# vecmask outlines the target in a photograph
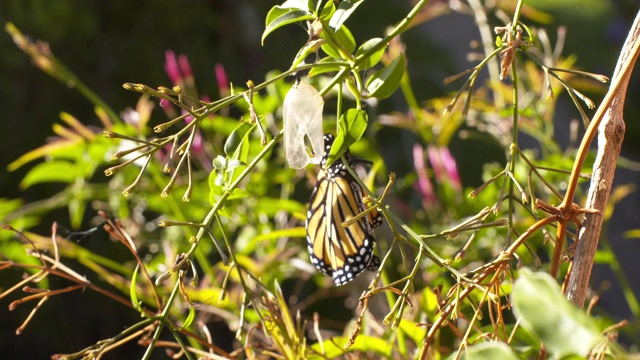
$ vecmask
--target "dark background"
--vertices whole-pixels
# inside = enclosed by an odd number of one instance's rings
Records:
[[[188,56],[200,93],[218,94],[213,70],[216,63],[223,64],[230,81],[241,85],[247,80],[261,81],[267,71],[287,69],[297,50],[307,40],[304,31],[294,25],[278,30],[261,47],[260,40],[267,10],[279,2],[238,0],[185,1],[169,0],[140,1],[0,0],[0,23],[13,22],[23,33],[48,42],[54,54],[116,111],[135,106],[137,95],[122,89],[124,82],[140,82],[153,87],[170,84],[163,67],[165,52],[169,50]],[[0,102],[2,130],[0,134],[0,198],[20,198],[27,202],[48,197],[60,190],[54,186],[36,186],[22,191],[18,185],[30,165],[8,174],[5,166],[22,154],[43,144],[52,134],[51,125],[59,120],[60,111],[69,112],[86,124],[100,126],[90,103],[80,95],[32,66],[29,59],[15,47],[8,35],[1,33],[0,38]],[[5,358],[48,358],[52,353],[77,351],[99,339],[118,333],[124,325],[139,319],[136,313],[112,312],[110,303],[95,305],[102,300],[97,295],[86,292],[57,298],[45,304],[23,336],[14,335],[15,330],[28,314],[27,306],[9,313],[7,298],[0,301],[0,352]],[[595,1],[579,2],[532,1],[528,3],[554,15],[553,23],[547,26],[551,35],[559,24],[567,26],[568,36],[564,54],[576,53],[580,69],[611,75],[620,48],[638,8],[638,1]],[[455,89],[442,86],[442,78],[470,67],[465,57],[470,41],[480,39],[471,18],[457,14],[451,14],[412,29],[403,39],[407,44],[409,69],[419,102]],[[640,245],[636,239],[624,239],[623,232],[637,227],[640,222],[640,199],[636,191],[621,202],[606,233],[636,293],[640,293],[640,277],[637,265],[640,254]],[[368,0],[347,23],[358,41],[382,34],[383,27],[399,21],[411,7],[408,1]],[[639,162],[640,140],[637,100],[639,84],[635,75],[630,85],[627,104],[627,134],[622,155]],[[601,305],[617,318],[629,317],[628,309],[613,280],[613,288],[603,293]],[[558,111],[558,137],[565,140],[568,121],[562,117],[577,117],[570,103],[565,103]],[[616,184],[640,183],[640,173],[622,169],[616,178]],[[379,114],[394,109],[403,110],[404,102],[397,96],[380,104]],[[607,267],[596,267],[592,283],[597,284],[613,277]],[[21,275],[7,276],[4,270],[0,288],[15,283]],[[68,220],[68,213],[60,212],[51,216],[61,224]],[[465,154],[455,154],[460,168],[465,166]],[[41,228],[45,234],[49,227],[46,221]],[[29,339],[39,339],[35,345]]]

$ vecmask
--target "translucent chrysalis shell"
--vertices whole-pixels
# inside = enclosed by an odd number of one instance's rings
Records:
[[[285,97],[283,106],[285,155],[290,167],[296,169],[304,168],[308,163],[319,164],[324,154],[324,143],[322,121],[322,114],[324,102],[318,91],[312,86],[298,80],[289,91]],[[313,157],[310,157],[305,145],[305,134],[308,138],[313,150]]]

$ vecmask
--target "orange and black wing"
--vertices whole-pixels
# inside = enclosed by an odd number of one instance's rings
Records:
[[[322,162],[322,168],[319,174],[317,183],[311,195],[307,219],[307,241],[311,261],[318,270],[325,274],[333,277],[335,285],[344,285],[366,269],[372,269],[379,264],[379,260],[373,254],[375,239],[373,232],[373,228],[381,223],[381,216],[376,212],[363,217],[354,222],[345,228],[342,223],[351,219],[366,209],[363,200],[363,190],[346,169],[345,165],[340,159],[330,166],[326,168],[326,159],[333,140],[333,135],[325,135],[325,142],[326,154]]]

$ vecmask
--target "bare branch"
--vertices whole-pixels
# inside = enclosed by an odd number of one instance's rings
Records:
[[[623,118],[623,110],[627,87],[632,70],[639,53],[640,45],[640,14],[639,12],[621,52],[609,92],[613,95],[611,102],[603,102],[601,106],[607,106],[608,109],[599,109],[598,113],[606,110],[602,122],[599,127],[597,155],[593,170],[593,174],[586,204],[587,209],[599,210],[602,214],[594,213],[587,213],[583,222],[582,230],[580,231],[572,269],[567,286],[567,298],[579,307],[583,307],[590,278],[595,254],[603,221],[603,214],[611,191],[614,175],[625,130],[625,124]]]

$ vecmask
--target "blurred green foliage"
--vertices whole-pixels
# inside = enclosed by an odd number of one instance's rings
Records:
[[[507,213],[487,209],[502,202],[507,176],[495,181],[508,163],[513,111],[508,100],[513,84],[480,80],[469,97],[469,114],[463,117],[461,102],[454,107],[452,99],[462,80],[442,87],[444,76],[465,70],[444,48],[455,44],[435,43],[421,31],[450,11],[434,5],[425,10],[404,36],[382,44],[386,29],[399,23],[411,8],[409,2],[350,1],[342,28],[333,18],[336,4],[310,1],[324,21],[340,29],[325,30],[320,55],[304,47],[307,36],[297,21],[284,21],[264,34],[264,27],[290,12],[269,4],[226,1],[184,3],[166,0],[151,2],[6,1],[0,5],[0,20],[10,21],[27,34],[48,42],[55,56],[105,103],[104,107],[67,80],[68,89],[35,70],[5,36],[0,44],[6,51],[4,71],[0,102],[12,124],[3,142],[14,172],[2,174],[2,220],[21,230],[45,254],[57,253],[95,285],[106,289],[109,297],[70,311],[67,297],[60,301],[64,320],[72,325],[60,331],[75,334],[69,343],[51,342],[36,350],[22,345],[5,347],[10,357],[77,351],[104,338],[123,336],[122,326],[144,327],[159,319],[169,330],[146,333],[147,339],[181,342],[204,351],[205,347],[183,329],[206,336],[202,323],[210,327],[214,345],[240,356],[341,357],[343,344],[354,341],[349,351],[368,357],[414,357],[419,352],[445,298],[472,285],[455,274],[467,276],[502,253],[509,244],[543,215],[533,207],[532,195],[549,203],[557,203],[568,174],[575,156],[575,142],[561,145],[555,119],[558,99],[566,98],[563,87],[553,82],[554,98],[546,99],[543,74],[530,60],[517,60],[524,95],[518,109],[522,152],[512,175],[524,188],[513,190]],[[392,171],[398,176],[382,206],[393,226],[378,231],[377,253],[386,258],[377,289],[372,284],[362,312],[354,310],[370,276],[338,288],[308,264],[304,224],[308,198],[318,173],[312,166],[298,172],[286,166],[279,134],[282,124],[281,105],[291,83],[281,73],[313,56],[321,57],[308,82],[325,92],[325,131],[347,133],[335,156],[349,147],[354,155],[373,164],[357,167],[366,186],[379,196]],[[540,341],[550,339],[535,324],[516,331],[512,315],[499,322],[489,308],[479,312],[472,342],[489,333],[516,334],[511,349],[522,355],[536,355]],[[130,250],[127,236],[99,233],[80,236],[61,230],[59,249],[52,248],[49,236],[51,220],[74,231],[104,224],[95,211],[103,209],[122,224],[110,223],[111,230],[121,229],[130,235],[137,252]],[[515,266],[548,266],[550,228],[531,237],[509,264]],[[491,303],[506,306],[513,287],[531,286],[530,293],[561,297],[548,281],[525,277],[521,282],[507,276],[492,296]],[[40,263],[11,232],[0,233],[4,258],[38,267]],[[118,312],[110,326],[85,334],[76,332],[75,310],[93,311],[98,321]],[[463,329],[442,327],[430,356],[454,354]],[[182,72],[180,82],[171,84],[167,49],[187,59],[193,74]],[[474,291],[454,314],[469,322],[489,292]],[[541,0],[524,9],[522,20],[558,22]],[[335,74],[354,62],[356,69],[339,92],[329,85]],[[571,57],[555,58],[554,66],[570,68],[576,63],[598,66],[597,51],[584,53],[597,65]],[[580,314],[569,315],[592,330],[613,324],[607,317],[587,318]],[[70,279],[50,276],[37,286],[60,289],[73,284]],[[510,352],[497,346],[490,349],[470,349],[470,354],[489,357]],[[601,4],[589,13],[595,20],[611,17],[611,7]],[[18,312],[2,329],[12,333],[27,316]],[[243,96],[247,79],[256,83],[251,109]],[[147,343],[120,348],[121,354],[141,356]],[[147,284],[134,254],[141,259],[157,286]],[[315,18],[314,8],[297,11],[295,20]],[[58,324],[42,321],[27,326],[40,332]],[[522,312],[541,299],[529,298],[514,305]],[[159,220],[165,224],[206,223],[210,233],[197,226],[158,226]],[[151,152],[134,162],[126,153],[133,149]],[[196,120],[165,124],[191,111]],[[513,7],[498,2],[494,20]],[[601,95],[604,88],[588,83],[590,92]],[[150,315],[164,306],[169,304],[161,319]],[[7,276],[2,291],[19,281]],[[43,148],[43,139],[55,133],[58,137]],[[587,26],[595,32],[606,22],[595,22]],[[489,182],[473,199],[466,195]],[[419,250],[425,243],[438,257]],[[168,142],[154,149],[150,139]],[[184,153],[190,165],[177,166]],[[555,348],[556,355],[576,349]],[[142,94],[122,90],[123,83]],[[577,78],[567,73],[568,83]]]

